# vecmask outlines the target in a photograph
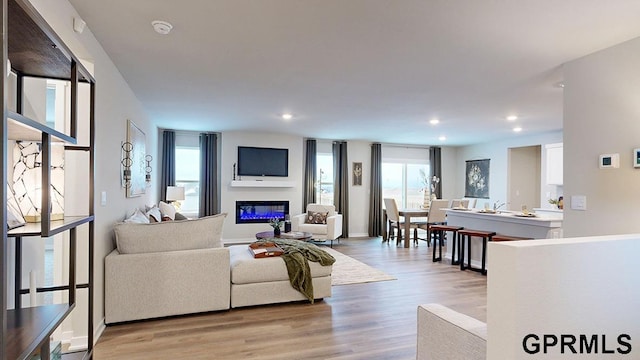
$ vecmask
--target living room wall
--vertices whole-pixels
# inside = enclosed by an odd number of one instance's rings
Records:
[[[542,145],[544,151],[544,144],[549,144],[562,142],[562,131],[558,131],[539,135],[526,136],[516,135],[508,139],[483,143],[459,148],[456,155],[456,178],[455,197],[463,197],[465,192],[465,180],[466,160],[490,159],[490,174],[489,199],[478,199],[478,202],[488,202],[492,204],[496,201],[504,202],[507,200],[508,178],[508,162],[509,148],[538,145]],[[541,176],[544,180],[546,175],[545,169],[546,165],[545,157],[542,155],[542,172]],[[546,192],[541,190],[541,203],[546,204]],[[545,180],[540,182],[544,184]]]
[[[292,215],[302,213],[302,190],[304,162],[304,138],[297,136],[285,135],[273,133],[241,132],[224,132],[221,137],[222,144],[221,179],[221,211],[228,213],[223,232],[224,241],[228,243],[244,242],[254,239],[255,233],[260,231],[271,230],[267,224],[235,224],[235,202],[241,200],[290,200],[290,211]],[[237,149],[239,145],[250,146],[285,148],[289,149],[289,177],[284,180],[294,182],[295,186],[290,188],[246,187],[230,187],[233,176],[233,164],[237,162]],[[371,142],[361,141],[348,141],[349,187],[349,237],[357,237],[368,236],[368,216],[370,188],[371,154]],[[352,162],[361,162],[363,166],[362,186],[353,185],[353,177],[351,172]],[[318,152],[331,152],[331,140],[318,139]],[[251,181],[260,180],[264,183],[270,180],[283,180],[279,178],[269,178],[243,177],[242,180]]]
[[[255,239],[256,232],[271,230],[269,224],[235,224],[235,201],[266,200],[288,200],[291,214],[302,214],[302,188],[304,163],[303,150],[303,138],[298,136],[285,135],[277,133],[239,132],[223,132],[221,138],[222,148],[221,161],[221,212],[226,212],[228,215],[225,221],[223,231],[223,239],[225,243],[244,242]],[[280,148],[289,149],[289,174],[288,178],[270,177],[251,177],[243,176],[242,181],[256,182],[256,187],[232,187],[231,182],[233,178],[233,166],[237,161],[237,146],[250,146]],[[288,181],[294,183],[293,187],[257,187],[266,184],[270,181]]]
[[[96,80],[96,92],[95,115],[96,120],[95,185],[96,197],[95,214],[95,280],[94,323],[98,332],[103,325],[104,311],[104,257],[114,249],[112,225],[116,222],[122,221],[126,214],[136,208],[157,202],[158,184],[158,172],[154,170],[152,184],[143,196],[135,198],[125,198],[125,191],[120,185],[120,143],[126,139],[126,120],[131,119],[146,135],[146,147],[151,154],[157,147],[157,132],[134,94],[107,54],[91,32],[89,25],[82,34],[75,33],[72,28],[72,19],[79,15],[67,0],[56,1],[30,0],[34,6],[75,54],[93,66]],[[106,192],[107,201],[105,205],[100,205],[101,192]],[[157,158],[154,153],[153,169],[159,169]],[[78,268],[79,276],[85,276],[86,268]],[[79,313],[75,316],[84,319],[84,315]]]
[[[564,226],[565,236],[583,236],[634,233],[640,232],[640,224],[637,220],[640,191],[640,169],[634,168],[633,150],[640,147],[640,80],[640,37],[565,64],[564,69],[565,86],[564,91],[564,170],[565,176],[564,185],[565,197]],[[620,168],[600,169],[598,165],[600,154],[619,154]],[[583,195],[587,197],[587,211],[571,210],[571,199],[572,195]]]

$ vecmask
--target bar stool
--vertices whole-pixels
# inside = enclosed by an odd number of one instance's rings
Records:
[[[428,234],[427,238],[430,239],[430,234],[434,233],[433,234],[434,243],[433,254],[432,262],[442,261],[442,248],[445,236],[447,231],[452,232],[452,241],[453,245],[452,252],[452,265],[457,265],[461,259],[458,255],[458,261],[455,260],[456,246],[457,241],[458,243],[458,231],[463,229],[463,227],[455,226],[442,225],[438,224],[433,224],[428,227]],[[438,243],[439,253],[439,257],[436,257],[436,240]]]
[[[492,237],[491,241],[495,242],[508,241],[528,240],[530,240],[533,238],[522,237],[512,236],[500,234],[497,234]]]
[[[491,241],[493,236],[496,235],[496,232],[484,231],[468,229],[458,230],[458,234],[460,241],[460,253],[459,257],[460,261],[460,269],[464,271],[467,269],[480,272],[484,275],[486,275],[486,250],[488,241]],[[471,237],[478,237],[482,239],[482,262],[481,269],[475,269],[471,267]],[[466,238],[466,246],[469,248],[467,252],[467,264],[466,268],[464,262],[465,242]]]

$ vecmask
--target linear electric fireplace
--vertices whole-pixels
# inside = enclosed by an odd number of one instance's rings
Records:
[[[284,221],[285,215],[289,214],[289,201],[236,201],[236,224],[251,223],[268,223],[271,218],[278,218]]]

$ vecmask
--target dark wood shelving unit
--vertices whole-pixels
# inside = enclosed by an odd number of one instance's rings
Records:
[[[59,305],[48,305],[7,311],[7,326],[10,336],[7,342],[7,348],[6,359],[23,359],[27,357],[39,348],[43,338],[47,336],[56,329],[65,318],[72,311],[73,307],[66,304]]]
[[[51,183],[50,167],[51,161],[50,147],[52,143],[63,143],[66,151],[77,151],[88,152],[89,184],[87,196],[88,214],[79,216],[64,216],[64,220],[51,220],[49,212],[42,212],[42,223],[29,223],[24,226],[10,230],[3,224],[3,245],[0,249],[0,279],[2,283],[0,297],[0,322],[2,326],[0,340],[0,359],[28,359],[34,354],[39,352],[44,360],[49,359],[49,337],[75,308],[77,289],[84,288],[88,290],[87,339],[88,350],[62,355],[65,360],[91,359],[93,351],[93,305],[94,227],[95,113],[95,79],[35,9],[28,0],[1,0],[0,19],[6,32],[2,32],[1,42],[3,51],[0,56],[5,70],[10,61],[12,72],[17,76],[16,111],[9,110],[7,98],[11,87],[6,77],[1,92],[4,114],[0,131],[3,141],[3,163],[2,180],[6,185],[8,164],[7,149],[9,140],[42,142],[42,209],[49,209],[51,203],[49,191]],[[21,277],[22,237],[48,237],[69,231],[69,281],[67,285],[44,288],[38,288],[37,292],[52,291],[68,291],[69,303],[22,308],[20,296],[28,291],[22,288]],[[24,78],[37,78],[69,81],[71,88],[69,134],[61,132],[22,114]],[[78,95],[80,82],[89,84],[89,145],[77,145]],[[76,284],[76,257],[77,227],[88,223],[88,283]],[[9,269],[5,262],[8,257],[7,252],[11,241],[15,241],[15,269]],[[1,190],[4,205],[0,211],[6,224],[7,187],[3,185]],[[10,276],[15,277],[15,294],[8,294],[7,285]],[[15,309],[7,309],[7,300],[12,295],[15,300]]]

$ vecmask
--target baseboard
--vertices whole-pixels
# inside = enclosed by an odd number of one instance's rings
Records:
[[[104,332],[106,329],[106,325],[104,316],[99,323],[94,333],[94,346],[98,341],[98,340]]]
[[[78,351],[85,350],[89,347],[87,346],[88,342],[88,336],[82,336],[78,337],[72,337],[69,344],[68,349],[69,352],[73,352]]]
[[[369,237],[368,233],[351,233],[347,239],[352,238],[369,238],[370,236]]]

